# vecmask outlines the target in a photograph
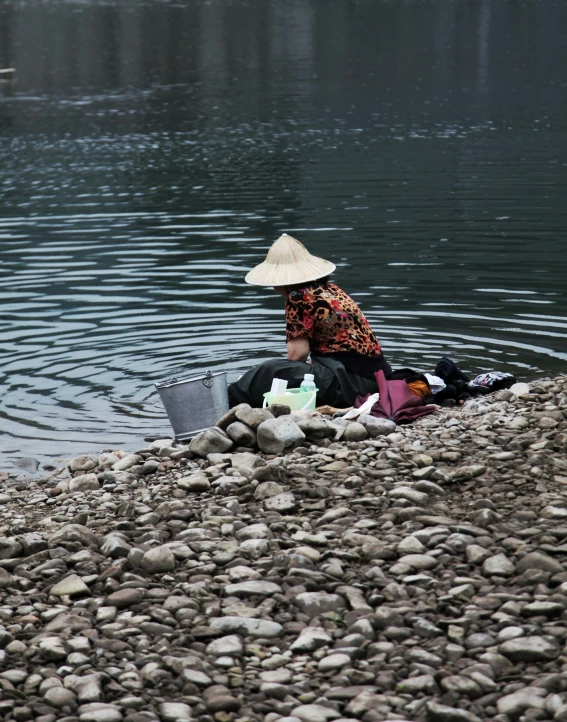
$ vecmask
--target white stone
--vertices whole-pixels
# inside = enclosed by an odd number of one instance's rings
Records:
[[[129,454],[121,459],[112,466],[113,471],[125,471],[129,469],[133,466],[138,464],[143,460],[140,456],[133,454]]]
[[[229,633],[239,634],[243,636],[250,636],[258,638],[272,638],[280,636],[283,632],[283,628],[281,624],[269,620],[248,618],[235,616],[224,616],[211,619],[210,626],[213,630],[223,633]]]
[[[264,508],[269,511],[276,511],[285,514],[293,510],[297,505],[297,500],[292,492],[285,492],[269,498],[264,501]]]
[[[404,539],[397,545],[396,549],[398,553],[407,554],[419,554],[425,551],[426,548],[415,536],[411,535]]]
[[[519,382],[512,385],[509,389],[515,396],[520,396],[529,395],[530,391],[530,387],[528,383]]]
[[[189,447],[190,451],[204,458],[209,454],[214,453],[224,453],[233,448],[233,441],[220,428],[214,427],[202,432],[194,437],[191,441]]]
[[[321,660],[318,665],[318,671],[323,673],[330,672],[335,672],[345,666],[349,665],[351,661],[349,655],[342,653],[336,653],[327,656]]]
[[[56,596],[73,596],[86,594],[90,594],[89,588],[77,574],[71,574],[57,583],[51,588],[49,593]]]
[[[298,594],[295,598],[295,603],[304,613],[310,617],[329,612],[339,612],[346,607],[345,599],[336,594],[331,594],[324,592],[305,592]]]
[[[206,649],[207,654],[217,657],[221,657],[226,655],[233,656],[233,655],[240,656],[243,654],[244,648],[242,640],[238,635],[228,635],[223,637],[216,639],[209,643]]]
[[[387,419],[378,418],[371,415],[363,415],[358,418],[358,422],[365,427],[369,438],[375,438],[379,436],[386,436],[394,431],[396,427],[395,422]]]
[[[309,704],[296,707],[291,712],[292,716],[299,718],[303,722],[330,722],[341,717],[342,715],[334,709],[318,704]]]
[[[151,574],[163,573],[166,572],[173,571],[175,567],[175,558],[171,550],[167,547],[163,545],[161,546],[155,547],[145,552],[141,560],[141,565],[144,570]]]
[[[159,712],[162,722],[189,722],[191,719],[191,709],[188,704],[177,702],[165,702],[160,704],[159,708]]]
[[[96,702],[87,705],[83,705],[80,710],[80,714],[79,718],[80,722],[121,722],[122,718],[122,715],[118,706],[111,704]]]
[[[528,636],[514,639],[507,641],[500,645],[498,649],[499,653],[507,657],[514,662],[520,661],[525,662],[535,662],[548,661],[552,659],[556,659],[559,654],[559,648],[542,637],[538,636]]]
[[[96,474],[85,474],[73,478],[69,482],[69,489],[71,492],[96,490],[101,487]]]
[[[497,707],[500,714],[504,714],[514,719],[521,715],[524,711],[530,708],[535,709],[544,709],[544,698],[548,693],[546,690],[535,687],[529,687],[501,697],[497,700]]]
[[[67,650],[63,641],[58,637],[46,637],[40,641],[38,645],[41,655],[47,660],[59,662],[67,657]]]
[[[74,693],[70,690],[66,689],[61,686],[54,686],[47,689],[44,695],[44,699],[45,703],[56,708],[60,708],[75,703],[76,697]]]
[[[486,559],[483,564],[482,570],[484,575],[491,576],[512,576],[515,572],[515,565],[503,554],[497,554]]]
[[[270,596],[276,593],[281,593],[282,589],[280,586],[272,582],[268,582],[259,580],[251,580],[228,585],[223,589],[226,596],[246,597],[255,595],[266,596]]]

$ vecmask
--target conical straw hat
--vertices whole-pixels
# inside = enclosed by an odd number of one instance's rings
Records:
[[[319,279],[328,275],[334,271],[336,266],[332,263],[321,258],[311,255],[300,241],[284,233],[279,239],[275,241],[268,252],[265,261],[256,266],[246,275],[245,280],[248,284],[263,286],[289,286]]]

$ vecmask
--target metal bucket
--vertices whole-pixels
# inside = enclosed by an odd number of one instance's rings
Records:
[[[185,440],[214,425],[229,410],[226,372],[215,372],[207,371],[206,374],[183,379],[173,378],[165,382],[155,384],[160,397],[174,432],[176,440]]]

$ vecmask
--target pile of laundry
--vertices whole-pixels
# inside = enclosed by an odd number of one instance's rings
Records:
[[[442,357],[436,366],[433,374],[417,372],[408,368],[395,371],[386,377],[382,371],[375,373],[378,386],[378,394],[361,396],[357,397],[354,406],[358,409],[365,405],[365,412],[377,417],[390,419],[398,423],[410,423],[416,419],[435,412],[435,406],[453,406],[463,403],[467,399],[510,387],[516,383],[516,378],[508,372],[493,371],[482,374],[471,380],[450,358]]]

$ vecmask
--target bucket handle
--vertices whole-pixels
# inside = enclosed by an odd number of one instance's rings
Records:
[[[304,406],[300,409],[298,409],[299,411],[308,410],[310,410],[308,408],[312,401],[315,396],[316,398],[316,391],[314,391],[309,399]],[[268,406],[268,402],[266,397],[264,397],[263,408],[267,408]]]

